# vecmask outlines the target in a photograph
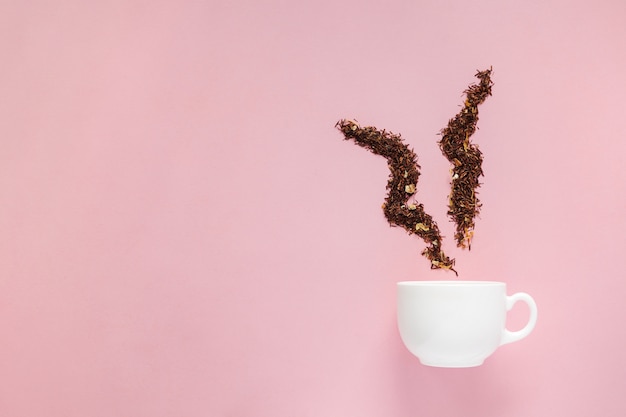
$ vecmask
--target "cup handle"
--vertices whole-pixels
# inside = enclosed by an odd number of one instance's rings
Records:
[[[518,331],[511,331],[504,329],[500,345],[511,343],[522,339],[529,335],[535,327],[537,319],[537,307],[535,301],[529,294],[520,292],[506,297],[506,308],[509,312],[517,301],[522,301],[526,303],[530,310],[530,316],[528,322],[525,327]]]

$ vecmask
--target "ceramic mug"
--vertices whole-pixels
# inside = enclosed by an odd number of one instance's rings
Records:
[[[520,340],[529,335],[535,326],[537,318],[537,307],[532,297],[525,293],[517,293],[510,296],[506,296],[506,284],[502,282],[484,281],[406,281],[397,283],[398,328],[402,339],[405,345],[424,365],[442,367],[471,367],[481,365],[499,346]],[[530,317],[527,324],[519,331],[510,331],[505,328],[507,312],[518,301],[526,302],[530,310]]]

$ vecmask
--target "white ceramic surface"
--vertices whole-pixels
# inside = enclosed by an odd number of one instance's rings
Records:
[[[506,296],[506,283],[491,281],[407,281],[397,283],[397,300],[399,332],[405,345],[424,365],[442,367],[471,367],[480,365],[501,345],[520,340],[529,335],[535,326],[537,318],[537,307],[532,297],[524,292]],[[520,330],[512,332],[505,328],[507,311],[518,301],[526,302],[530,310],[529,322]]]

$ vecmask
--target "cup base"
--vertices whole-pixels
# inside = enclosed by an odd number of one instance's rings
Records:
[[[432,361],[424,360],[420,359],[420,364],[431,367],[450,368],[468,368],[481,366],[484,362],[484,360],[476,361],[455,362],[453,361]]]

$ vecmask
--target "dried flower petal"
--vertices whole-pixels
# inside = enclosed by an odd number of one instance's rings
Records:
[[[417,223],[415,228],[416,228],[417,231],[427,231],[430,229],[427,226],[422,223]]]

